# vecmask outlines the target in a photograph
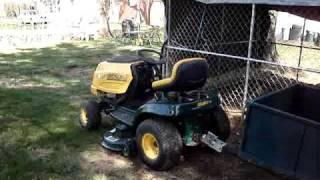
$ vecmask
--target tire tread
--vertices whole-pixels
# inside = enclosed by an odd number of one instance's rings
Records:
[[[159,132],[160,136],[159,138],[162,144],[163,145],[159,145],[166,151],[164,157],[163,158],[163,162],[157,164],[157,163],[150,165],[143,155],[142,153],[141,154],[141,156],[143,156],[143,161],[147,163],[152,168],[158,170],[165,170],[169,169],[175,165],[179,162],[180,156],[182,149],[183,145],[182,143],[182,139],[179,132],[175,126],[173,124],[163,120],[148,119],[148,120],[143,121],[139,126],[137,130],[137,134],[139,137],[139,132],[144,131],[145,128],[149,128],[152,127],[156,129]],[[138,141],[140,152],[141,152],[142,152],[140,145]]]

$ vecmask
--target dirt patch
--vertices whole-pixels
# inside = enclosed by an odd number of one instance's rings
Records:
[[[275,174],[270,171],[261,168],[242,160],[235,154],[238,150],[240,140],[239,129],[240,124],[236,122],[232,122],[234,125],[233,133],[229,140],[231,145],[235,149],[232,151],[228,151],[224,153],[220,154],[208,148],[201,148],[197,147],[191,148],[185,148],[182,156],[179,165],[168,171],[158,172],[159,171],[154,171],[149,168],[140,161],[139,157],[128,159],[117,153],[99,147],[96,151],[88,152],[83,152],[83,157],[94,173],[97,179],[141,179],[143,180],[156,179],[211,179],[217,180],[224,179],[222,180],[235,179],[244,179],[248,180],[253,179],[274,180],[283,179],[283,177]],[[233,117],[232,121],[238,121],[239,119]]]
[[[142,163],[138,157],[131,159],[127,159],[116,153],[100,148],[98,150],[86,155],[85,159],[86,163],[85,169],[90,168],[93,172],[93,177],[97,177],[99,179],[104,179],[105,177],[108,179],[140,179],[144,180],[155,179],[222,179],[226,180],[229,179],[257,179],[274,180],[281,179],[283,178],[268,171],[246,162],[231,154],[226,153],[222,154],[218,154],[207,148],[187,148],[184,152],[179,165],[168,171],[163,171],[161,172],[152,170]]]

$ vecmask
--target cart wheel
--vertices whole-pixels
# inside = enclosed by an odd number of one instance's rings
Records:
[[[101,116],[99,104],[96,102],[91,100],[81,104],[80,111],[80,117],[79,121],[81,126],[86,129],[89,130],[94,130],[99,128],[101,123]]]
[[[230,123],[228,119],[228,117],[226,113],[221,106],[216,107],[214,110],[210,115],[210,129],[212,129],[213,133],[217,135],[221,140],[226,141],[230,135]]]
[[[140,156],[144,162],[151,168],[155,170],[166,170],[172,167],[178,163],[183,146],[181,137],[178,131],[174,125],[168,122],[159,120],[144,120],[139,126],[136,133],[137,140],[137,144]]]

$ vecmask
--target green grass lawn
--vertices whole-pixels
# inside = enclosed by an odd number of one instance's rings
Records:
[[[282,64],[290,65],[294,67],[298,66],[299,59],[300,55],[300,48],[298,47],[293,47],[282,45],[277,45],[276,48],[277,48],[278,56],[279,59]],[[320,69],[320,48],[318,49],[313,49],[303,48],[302,53],[300,66],[304,68],[307,68]]]
[[[103,130],[96,132],[89,133],[81,129],[78,124],[78,113],[79,105],[82,100],[90,97],[90,85],[91,75],[96,65],[105,58],[120,54],[131,54],[135,52],[125,48],[121,48],[119,43],[106,41],[77,42],[61,44],[54,47],[39,49],[29,49],[10,54],[0,54],[0,168],[0,179],[78,179],[91,177],[94,172],[92,172],[88,163],[83,160],[83,152],[98,148]]]

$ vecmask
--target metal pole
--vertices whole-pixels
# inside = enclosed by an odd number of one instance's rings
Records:
[[[257,59],[245,57],[232,55],[219,53],[212,52],[199,50],[195,50],[186,48],[183,48],[171,46],[167,46],[168,49],[172,49],[184,51],[197,53],[204,54],[212,55],[220,57],[225,57],[230,58],[236,60],[249,61],[253,62],[266,64],[283,67],[300,70],[309,72],[318,73],[320,74],[320,70],[308,68],[303,68],[289,65],[285,64],[275,63],[277,62],[266,61],[261,59]],[[226,60],[228,60],[227,58]]]
[[[167,7],[168,12],[167,23],[167,46],[170,46],[171,34],[171,0],[168,0]],[[166,46],[166,60],[164,76],[162,77],[167,77],[169,74],[169,63],[168,65],[170,57],[169,56],[169,50]]]
[[[298,68],[300,68],[302,56],[303,47],[304,43],[305,25],[306,27],[306,17],[304,20],[303,30],[301,38],[300,47],[300,51],[298,63]],[[296,76],[296,81],[299,81],[299,72],[300,72],[298,69]]]
[[[141,20],[140,15],[141,17],[140,2],[141,4],[140,0],[137,0],[137,4],[136,5],[137,7],[136,20],[138,24],[137,29],[137,39],[135,43],[137,44],[135,45],[143,45],[141,44],[140,43],[140,38],[141,40],[140,32],[141,26],[140,28],[141,24]]]
[[[223,40],[224,38],[224,32],[225,26],[224,28],[225,22],[225,5],[222,5],[221,22],[222,20],[220,30],[220,39],[219,46],[218,46],[220,50],[220,52],[224,52],[223,46],[224,42]],[[216,58],[220,61],[217,61],[223,63],[221,62],[225,59],[223,58]],[[221,77],[219,75],[218,77],[218,81],[221,81]]]
[[[220,33],[220,44],[219,44],[221,48],[224,43],[223,42],[224,37],[223,39],[224,30],[224,26],[225,22],[224,24],[225,10],[225,5],[222,5],[222,11],[221,20],[222,18]]]
[[[250,28],[250,33],[248,49],[248,58],[251,58],[252,52],[252,41],[254,32],[255,18],[255,4],[252,4],[252,14]],[[244,90],[243,108],[244,109],[246,104],[248,92],[249,81],[250,71],[250,60],[247,60],[246,73],[245,85]]]

